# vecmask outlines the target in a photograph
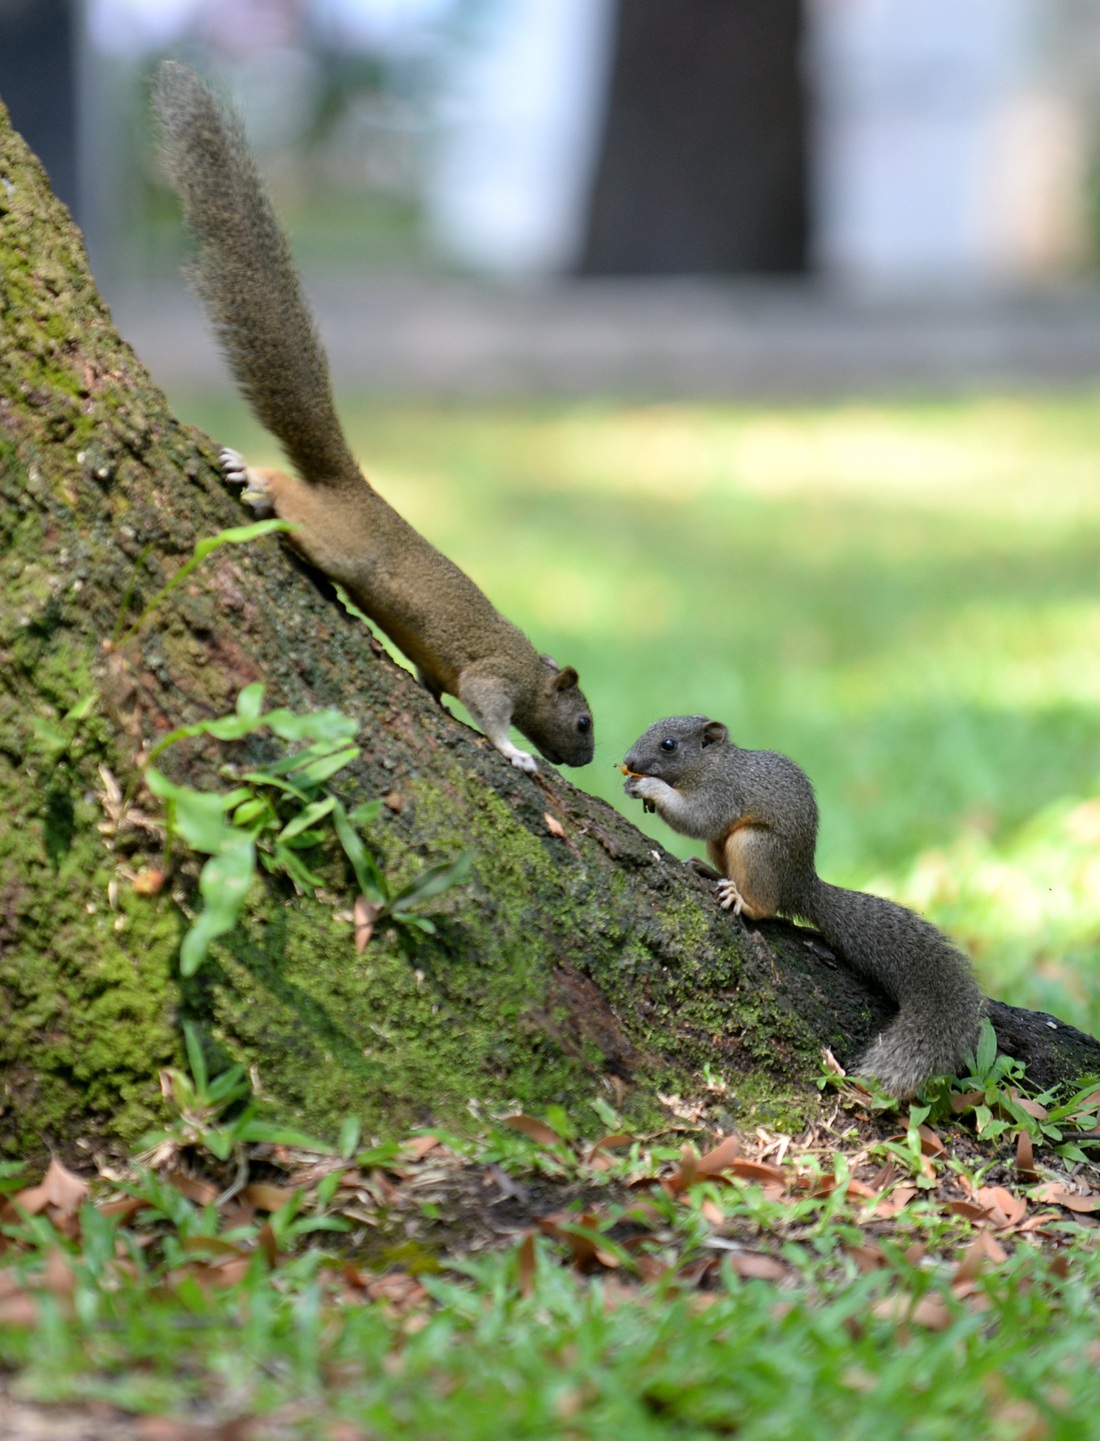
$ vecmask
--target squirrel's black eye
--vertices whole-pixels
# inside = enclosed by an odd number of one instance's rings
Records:
[[[577,719],[576,726],[578,733],[587,733],[591,728],[592,722],[591,717],[582,715]]]
[[[674,738],[666,737],[660,743],[660,748],[663,752],[670,753],[674,751],[677,747],[677,742]]]

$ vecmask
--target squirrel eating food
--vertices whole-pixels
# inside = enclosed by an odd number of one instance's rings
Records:
[[[279,440],[298,476],[248,468],[235,451],[221,455],[227,479],[246,482],[245,498],[296,526],[289,540],[312,564],[345,588],[354,602],[413,660],[422,683],[438,701],[443,692],[458,697],[498,751],[524,772],[537,771],[535,759],[510,741],[512,724],[553,764],[585,766],[594,756],[593,721],[575,671],[537,653],[525,634],[498,612],[476,584],[397,513],[366,480],[351,454],[334,406],[327,363],[285,239],[258,174],[238,117],[221,107],[201,79],[187,67],[169,60],[158,71],[153,102],[161,124],[163,156],[201,250],[191,275],[235,378],[260,422]]]
[[[626,755],[624,791],[655,809],[675,831],[706,842],[709,859],[724,877],[718,884],[720,904],[753,921],[779,914],[806,919],[860,976],[878,986],[899,1008],[898,1014],[859,1060],[856,1071],[874,1077],[896,1099],[910,1099],[931,1077],[957,1073],[976,1049],[984,1002],[965,956],[929,922],[890,900],[828,884],[817,876],[814,861],[819,816],[810,779],[791,759],[777,753],[742,749],[730,741],[725,725],[700,715],[665,719],[652,725]]]

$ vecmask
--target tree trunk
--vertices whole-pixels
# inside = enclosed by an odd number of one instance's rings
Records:
[[[0,400],[0,1148],[97,1146],[134,1138],[158,1113],[157,1068],[181,1060],[181,1020],[198,1026],[215,1071],[232,1059],[247,1067],[264,1106],[322,1134],[355,1112],[368,1132],[395,1134],[420,1121],[460,1124],[469,1107],[580,1105],[602,1094],[639,1120],[659,1114],[658,1091],[699,1095],[704,1064],[728,1081],[727,1093],[710,1096],[718,1121],[794,1121],[815,1103],[811,1079],[822,1043],[850,1061],[890,1011],[798,929],[778,922],[749,928],[718,910],[710,887],[606,806],[576,789],[546,765],[530,779],[436,705],[273,539],[221,549],[155,609],[133,639],[115,641],[203,538],[245,518],[216,473],[211,442],[175,421],[136,357],[118,337],[89,277],[79,237],[0,109],[0,268],[5,334]],[[263,871],[252,882],[241,924],[217,943],[193,979],[181,979],[177,960],[187,912],[198,910],[195,858],[178,854],[169,884],[155,896],[133,877],[162,863],[161,839],[139,813],[119,822],[128,790],[149,817],[157,805],[141,785],[141,756],[175,725],[229,713],[242,686],[264,681],[269,705],[340,708],[359,722],[362,756],[334,781],[346,799],[389,798],[366,840],[395,883],[462,849],[476,853],[472,877],[431,904],[437,931],[411,944],[384,927],[357,956],[346,914],[355,895],[351,873],[332,849],[323,890],[301,896]],[[272,742],[255,736],[239,743],[183,742],[161,762],[178,780],[219,785],[217,765],[278,755]],[[1099,1067],[1100,1048],[1061,1056],[1044,1029],[1045,1077]]]
[[[595,274],[709,274],[794,272],[805,268],[807,235],[806,108],[801,68],[802,0],[618,0],[611,86],[580,271]]]

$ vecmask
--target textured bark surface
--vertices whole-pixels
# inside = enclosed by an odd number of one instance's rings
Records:
[[[394,1134],[427,1119],[459,1124],[469,1105],[578,1106],[603,1093],[637,1118],[657,1112],[657,1091],[697,1092],[706,1062],[731,1083],[717,1102],[723,1123],[788,1120],[815,1104],[811,1079],[822,1043],[850,1061],[890,1013],[805,933],[779,923],[748,929],[716,908],[712,886],[548,767],[529,779],[435,705],[272,539],[219,551],[161,605],[132,641],[112,646],[121,615],[131,621],[203,538],[246,519],[215,473],[210,441],[175,422],[139,361],[118,336],[88,274],[81,244],[36,164],[0,114],[0,298],[5,336],[0,376],[0,1148],[105,1146],[143,1130],[159,1109],[158,1067],[180,1060],[181,1019],[199,1026],[216,1070],[231,1059],[249,1067],[261,1102],[285,1118],[330,1135],[345,1114],[358,1113],[369,1132]],[[197,909],[194,860],[183,856],[160,895],[140,896],[131,880],[162,853],[154,830],[111,826],[111,778],[155,813],[139,786],[141,753],[174,725],[229,712],[242,685],[265,681],[268,702],[300,710],[336,705],[360,722],[362,757],[336,781],[346,801],[391,797],[366,838],[390,879],[401,884],[427,863],[467,848],[477,855],[471,880],[432,903],[438,933],[406,949],[385,929],[356,957],[346,912],[354,896],[350,874],[333,850],[324,894],[299,898],[279,879],[255,878],[243,920],[191,980],[181,981],[176,960],[187,911]],[[230,747],[189,741],[167,752],[164,768],[196,785],[218,782],[218,764],[277,756],[272,743],[258,736]],[[1100,1067],[1100,1047],[1063,1061],[1047,1030],[1046,1076]]]

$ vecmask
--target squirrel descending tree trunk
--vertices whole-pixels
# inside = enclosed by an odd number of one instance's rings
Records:
[[[581,766],[592,761],[594,742],[592,716],[573,667],[560,668],[497,610],[470,578],[419,534],[368,484],[352,456],[336,413],[326,361],[286,241],[262,185],[238,118],[220,106],[193,70],[165,61],[158,74],[153,102],[162,126],[164,159],[181,196],[187,222],[201,244],[192,276],[235,377],[261,423],[279,439],[299,478],[275,470],[250,470],[235,451],[222,452],[227,477],[246,484],[245,498],[294,525],[292,544],[315,566],[346,589],[354,601],[413,661],[423,684],[438,701],[443,692],[458,697],[500,753],[525,772],[537,770],[535,759],[510,741],[511,723],[553,764]]]

